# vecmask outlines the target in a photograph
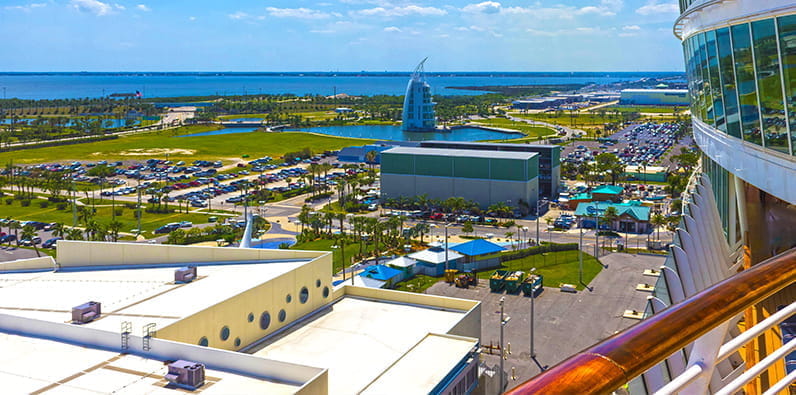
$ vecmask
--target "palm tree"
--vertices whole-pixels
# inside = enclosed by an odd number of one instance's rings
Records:
[[[34,248],[38,257],[40,257],[40,254],[34,239],[36,236],[36,229],[31,225],[25,225],[22,229],[21,237],[26,240],[29,240]]]
[[[507,232],[505,234],[506,239],[507,239],[510,243],[512,238],[515,233],[511,231]],[[512,249],[516,249],[516,246],[513,242],[512,245]]]
[[[661,214],[657,213],[652,216],[650,221],[655,228],[657,228],[656,240],[660,240],[660,227],[666,224],[667,222],[666,218]]]
[[[9,232],[14,231],[15,238],[16,240],[16,244],[19,245],[19,241],[18,232],[22,227],[19,221],[12,221],[9,225]],[[10,245],[10,239],[9,241],[9,247]]]
[[[55,222],[51,228],[52,235],[55,237],[63,237],[66,233],[66,229],[63,225],[62,223]]]
[[[113,219],[108,225],[107,229],[112,242],[117,242],[119,237],[119,233],[122,227],[122,223],[117,220]]]
[[[69,228],[66,235],[68,240],[84,240],[82,230],[78,228]]]
[[[414,227],[416,231],[420,236],[420,241],[422,245],[424,242],[424,236],[428,233],[430,232],[430,228],[429,224],[425,222],[417,223]]]

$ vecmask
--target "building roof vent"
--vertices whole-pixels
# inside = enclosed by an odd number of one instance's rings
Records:
[[[92,321],[100,317],[101,313],[101,303],[99,302],[90,301],[86,303],[72,308],[72,322],[78,324],[84,324]]]
[[[194,390],[203,385],[205,381],[205,367],[203,364],[184,360],[178,360],[168,365],[168,373],[163,377],[169,382],[177,386],[191,390]]]
[[[194,266],[190,266],[184,267],[175,270],[174,275],[174,281],[177,283],[188,283],[192,281],[196,278],[197,274],[197,268]]]

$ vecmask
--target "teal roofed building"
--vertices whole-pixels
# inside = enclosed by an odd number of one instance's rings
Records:
[[[650,222],[651,208],[643,205],[638,201],[632,201],[621,203],[617,203],[602,201],[600,202],[588,202],[578,204],[574,215],[578,218],[578,222],[581,227],[588,228],[593,228],[595,225],[595,218],[599,218],[603,216],[606,210],[610,207],[614,207],[618,216],[615,220],[608,224],[611,230],[620,232],[639,233],[647,233],[653,231]]]

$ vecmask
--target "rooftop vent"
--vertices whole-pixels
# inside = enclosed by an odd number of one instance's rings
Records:
[[[187,267],[183,267],[175,270],[174,277],[176,283],[188,283],[192,281],[196,278],[197,274],[197,268],[194,266],[189,266]]]
[[[203,364],[184,360],[178,360],[168,365],[168,372],[164,378],[171,383],[180,387],[192,390],[202,386],[205,380],[205,367]]]
[[[98,302],[91,301],[86,303],[72,308],[72,323],[84,324],[92,321],[97,318],[101,315],[101,304],[102,303]]]

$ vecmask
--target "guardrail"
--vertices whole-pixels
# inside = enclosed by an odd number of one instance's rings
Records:
[[[786,287],[796,282],[796,247],[726,279],[602,342],[575,355],[509,391],[508,394],[570,394],[609,393],[643,373],[744,311]],[[750,335],[742,335],[726,344],[705,361],[691,361],[682,375],[674,378],[667,391],[676,392],[700,379],[709,378],[718,359],[727,356],[751,339],[756,331],[761,331],[776,324],[776,318],[749,329]],[[783,352],[796,346],[795,341],[791,341],[724,387],[729,391],[743,385],[780,357]]]

